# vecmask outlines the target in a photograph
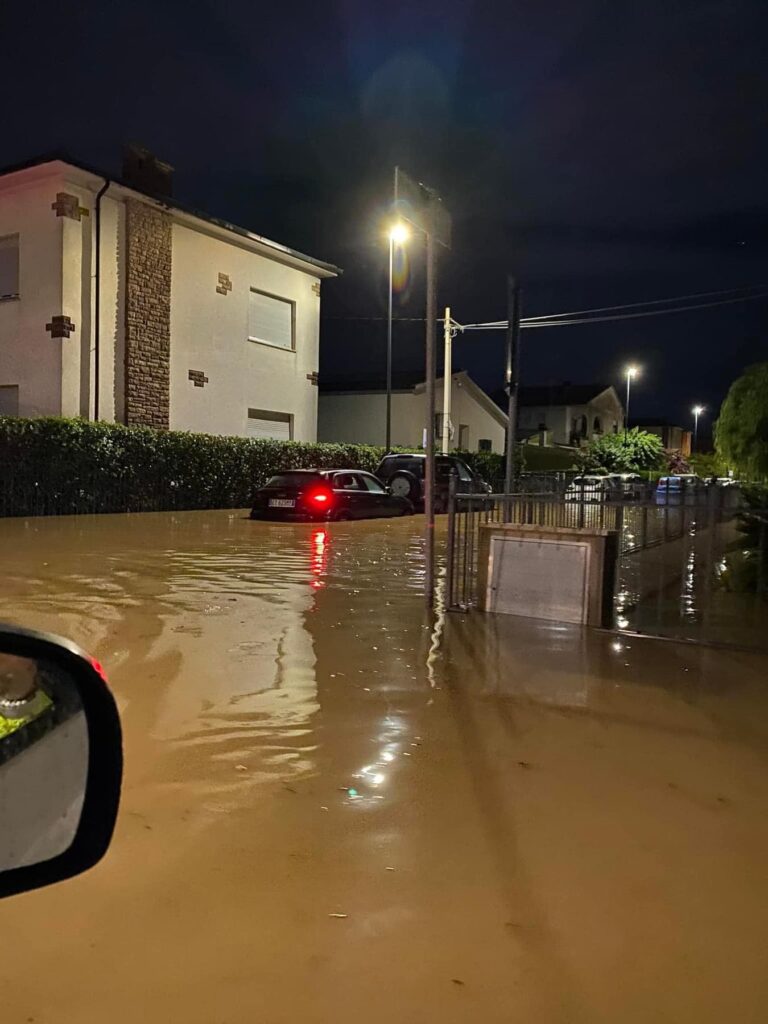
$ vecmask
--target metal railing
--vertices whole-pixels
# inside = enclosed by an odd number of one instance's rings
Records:
[[[560,493],[458,494],[452,481],[448,504],[447,567],[447,608],[454,610],[469,610],[477,601],[477,562],[480,524],[495,522],[572,529],[603,529],[619,533],[619,557],[632,555],[652,547],[685,537],[696,524],[701,529],[733,519],[740,509],[725,488],[709,487],[680,496],[672,491],[641,500],[633,495],[622,499],[608,498],[588,491]],[[760,534],[764,546],[768,539],[764,526]]]

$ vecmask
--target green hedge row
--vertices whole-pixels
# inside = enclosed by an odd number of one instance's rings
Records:
[[[276,472],[284,469],[334,466],[375,470],[383,451],[377,447],[334,444],[315,444],[160,431],[78,419],[45,418],[31,419],[0,417],[0,516],[10,516],[249,507],[254,489]]]
[[[374,472],[384,452],[383,447],[341,444],[288,442],[127,427],[117,424],[80,419],[0,417],[0,516],[12,516],[249,507],[254,490],[275,473],[290,468],[331,467],[358,468]],[[498,453],[460,452],[464,459],[498,490],[504,484],[504,456]]]

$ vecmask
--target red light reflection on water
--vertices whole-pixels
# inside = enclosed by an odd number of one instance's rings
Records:
[[[311,535],[311,552],[310,565],[313,578],[310,585],[315,589],[320,589],[325,586],[325,582],[319,578],[325,576],[328,562],[328,535],[326,530],[322,528],[314,529]]]

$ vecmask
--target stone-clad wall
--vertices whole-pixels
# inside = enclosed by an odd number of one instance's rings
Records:
[[[172,231],[170,215],[140,201],[127,199],[127,241],[125,324],[125,421],[127,425],[169,429],[170,368],[170,320],[172,253]]]

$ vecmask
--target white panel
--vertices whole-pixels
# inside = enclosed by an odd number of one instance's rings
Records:
[[[587,618],[587,583],[589,563],[589,545],[584,543],[549,540],[493,537],[491,541],[491,559],[487,605],[489,611],[567,622],[584,623]]]
[[[262,342],[291,350],[293,346],[293,307],[291,302],[256,291],[251,289],[249,301],[249,339]]]
[[[256,438],[264,438],[280,440],[290,440],[290,418],[280,419],[264,419],[248,416],[246,436]]]

